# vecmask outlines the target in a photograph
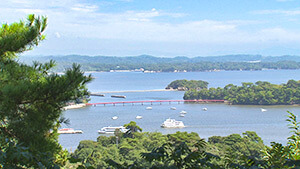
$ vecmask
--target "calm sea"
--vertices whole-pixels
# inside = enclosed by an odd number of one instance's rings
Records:
[[[152,105],[148,104],[123,105],[111,106],[113,105],[101,106],[92,106],[80,109],[70,110],[64,112],[64,116],[70,119],[71,125],[62,127],[69,127],[83,130],[84,134],[70,134],[60,135],[59,140],[63,147],[74,152],[81,140],[96,140],[99,135],[96,131],[106,126],[121,126],[132,121],[136,121],[139,126],[145,131],[153,132],[157,131],[166,134],[178,131],[197,132],[201,138],[206,138],[216,135],[224,136],[236,133],[241,134],[246,131],[256,131],[259,136],[263,139],[265,144],[270,144],[271,141],[279,142],[285,144],[290,135],[286,120],[287,110],[299,115],[300,106],[241,106],[221,104],[191,104],[165,103],[161,104],[157,103]],[[300,70],[266,70],[262,71],[231,71],[209,72],[168,73],[117,72],[111,73],[105,72],[91,74],[95,79],[88,85],[88,89],[92,92],[119,91],[141,90],[164,89],[171,81],[180,79],[195,80],[203,80],[209,82],[209,87],[222,87],[230,83],[239,85],[243,82],[267,81],[277,84],[285,83],[291,79],[300,80]],[[92,97],[90,102],[94,103],[99,102],[124,101],[147,100],[170,100],[183,98],[184,92],[176,91],[142,92],[106,93],[104,97]],[[160,127],[161,123],[168,118],[172,118],[183,121],[186,127],[181,129],[164,129]],[[118,98],[111,98],[110,95],[126,95],[126,99]],[[179,117],[179,112],[183,110],[187,111],[186,117]],[[142,119],[134,119],[138,115],[144,116]],[[111,120],[112,116],[118,116],[118,120]],[[146,110],[147,106],[152,106],[153,110]],[[261,112],[261,107],[268,110],[265,112]],[[176,110],[171,110],[170,107],[176,107]],[[205,107],[207,111],[201,109]]]

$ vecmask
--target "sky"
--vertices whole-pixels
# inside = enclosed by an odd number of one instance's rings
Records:
[[[9,24],[20,20],[24,20],[29,13],[48,17],[48,26],[46,32],[46,40],[33,50],[24,54],[33,56],[62,55],[74,54],[96,56],[100,55],[111,56],[135,56],[144,54],[162,57],[168,57],[185,56],[189,57],[227,55],[234,54],[257,54],[267,56],[292,55],[300,55],[300,0],[109,0],[0,0],[0,22]]]

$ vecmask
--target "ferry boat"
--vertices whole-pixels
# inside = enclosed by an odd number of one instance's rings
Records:
[[[118,129],[120,130],[120,132],[124,133],[128,131],[128,129],[126,129],[126,128],[122,126],[117,126],[119,127],[104,127],[100,129],[102,130],[98,130],[98,133],[101,134],[114,134],[115,130]]]
[[[177,121],[174,119],[169,119],[171,118],[167,119],[163,122],[165,123],[162,123],[161,127],[166,128],[181,128],[185,127],[182,121]]]
[[[72,128],[61,128],[63,129],[59,129],[58,132],[60,134],[81,134],[84,132],[81,130],[75,130]]]

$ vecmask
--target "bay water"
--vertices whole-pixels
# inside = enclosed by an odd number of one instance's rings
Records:
[[[297,115],[300,115],[300,106],[258,106],[236,105],[229,105],[222,103],[203,103],[197,104],[179,103],[175,102],[171,103],[161,103],[128,104],[124,105],[89,106],[85,108],[68,110],[63,113],[63,116],[70,119],[70,126],[62,125],[62,127],[69,127],[83,130],[83,134],[60,134],[59,141],[63,147],[71,151],[75,150],[81,140],[96,140],[99,135],[96,131],[107,126],[121,126],[135,120],[139,126],[146,132],[161,132],[165,134],[174,133],[178,131],[194,132],[198,133],[201,138],[207,138],[215,135],[224,136],[236,133],[241,134],[246,131],[255,131],[263,139],[265,144],[269,145],[271,141],[273,141],[285,144],[287,141],[287,137],[291,135],[286,122],[287,111],[290,111]],[[184,91],[165,91],[143,92],[125,92],[133,90],[145,90],[164,89],[171,82],[175,80],[185,79],[190,80],[203,80],[209,82],[209,87],[223,87],[228,84],[241,85],[242,82],[247,82],[266,81],[277,84],[286,83],[289,79],[300,80],[300,70],[265,70],[261,71],[235,71],[201,72],[169,73],[117,72],[104,72],[92,73],[94,80],[87,86],[90,92],[125,91],[118,93],[105,93],[105,97],[99,97],[95,96],[91,97],[91,103],[105,102],[124,101],[155,100],[183,100]],[[159,126],[168,118],[172,118],[183,121],[186,127],[179,129],[164,129]],[[111,95],[125,95],[127,99],[119,98],[112,98]],[[188,113],[183,117],[179,116],[182,109]],[[144,117],[141,119],[136,119],[137,114]],[[118,116],[117,120],[112,119],[113,116]],[[152,110],[145,110],[151,105]],[[261,108],[268,109],[262,113]],[[169,109],[176,106],[176,110]],[[207,111],[202,110],[207,107]]]

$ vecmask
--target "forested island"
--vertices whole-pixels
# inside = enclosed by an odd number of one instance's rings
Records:
[[[166,88],[167,89],[173,89],[180,90],[184,90],[184,91],[193,89],[197,90],[206,89],[208,86],[208,82],[200,80],[190,80],[190,81],[185,79],[183,80],[176,80],[171,82]]]
[[[184,97],[185,100],[204,99],[223,99],[228,101],[232,104],[253,105],[283,105],[300,104],[300,81],[290,80],[285,84],[278,85],[276,84],[272,84],[268,82],[259,81],[254,84],[252,83],[242,83],[242,86],[239,86],[231,84],[226,85],[224,88],[219,87],[215,88],[203,89],[198,91],[196,90],[190,90],[185,92]]]
[[[81,65],[82,70],[87,71],[103,71],[107,72],[112,71],[134,71],[157,72],[185,72],[208,71],[217,71],[224,70],[228,71],[239,70],[248,70],[281,69],[300,69],[300,56],[288,56],[266,57],[258,55],[233,55],[209,57],[193,57],[195,58],[181,57],[168,58],[156,57],[147,55],[124,57],[95,56],[67,55],[69,56],[48,56],[34,57],[24,56],[19,60],[27,64],[32,64],[33,61],[38,61],[42,63],[48,62],[51,60],[55,60],[57,64],[54,70],[57,72],[62,71],[72,66],[72,63],[77,63]]]

